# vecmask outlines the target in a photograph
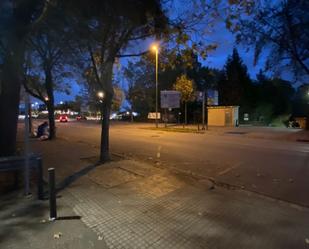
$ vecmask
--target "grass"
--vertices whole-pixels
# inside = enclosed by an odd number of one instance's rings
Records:
[[[184,128],[168,127],[157,127],[159,128],[151,127],[145,127],[140,129],[144,129],[150,130],[163,131],[172,132],[189,133],[195,133],[202,134],[205,132],[201,130],[199,132],[197,129],[189,128]]]

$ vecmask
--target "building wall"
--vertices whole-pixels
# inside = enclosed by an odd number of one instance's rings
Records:
[[[208,111],[208,125],[211,126],[225,126],[225,109],[209,108]]]
[[[238,111],[239,107],[237,106],[226,106],[228,107],[222,106],[222,107],[208,108],[208,125],[211,126],[237,126],[235,125],[239,123],[239,113]],[[229,112],[230,114],[230,121],[226,120],[226,113]]]
[[[305,129],[306,127],[306,120],[307,122],[306,117],[296,117],[295,120],[300,126],[300,128]]]
[[[230,125],[234,126],[238,126],[239,124],[239,107],[234,107],[233,110],[234,108],[233,115],[233,124]]]

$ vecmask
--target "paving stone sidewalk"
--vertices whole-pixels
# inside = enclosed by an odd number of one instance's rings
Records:
[[[96,233],[98,237],[106,242],[108,248],[189,248],[238,248],[290,248],[309,248],[309,213],[308,209],[259,196],[248,192],[214,187],[207,181],[200,181],[181,174],[172,173],[168,170],[131,160],[123,160],[100,166],[79,179],[63,192],[63,197],[66,202],[89,228]]]

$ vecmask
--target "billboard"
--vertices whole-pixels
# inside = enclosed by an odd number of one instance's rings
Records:
[[[156,112],[149,112],[148,115],[148,119],[156,119]],[[157,119],[161,119],[161,114],[159,111],[157,114]]]
[[[162,91],[160,92],[161,102],[161,108],[178,108],[180,107],[180,103],[181,93],[178,91],[174,91],[170,90],[172,91]]]
[[[205,96],[204,92],[200,91],[196,91],[195,93],[195,97],[196,101],[201,102],[203,101]]]
[[[219,103],[219,98],[218,91],[216,90],[209,89],[207,92],[207,105],[210,106],[217,106]]]
[[[217,106],[218,104],[218,91],[216,90],[209,89],[206,91],[207,99],[207,105],[210,106]],[[204,97],[204,92],[200,91],[196,91],[195,93],[196,101],[201,102],[203,101],[205,96]]]

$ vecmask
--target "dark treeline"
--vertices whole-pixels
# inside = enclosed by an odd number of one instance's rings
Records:
[[[297,87],[290,82],[279,77],[270,77],[261,70],[254,80],[249,75],[246,67],[238,53],[237,49],[234,49],[221,70],[203,66],[198,60],[198,57],[192,53],[191,63],[187,64],[188,60],[182,60],[182,55],[178,55],[177,63],[172,66],[165,62],[165,50],[160,55],[162,61],[160,65],[159,80],[159,90],[172,90],[177,77],[184,74],[194,81],[196,90],[201,91],[217,90],[219,94],[219,105],[233,105],[240,106],[240,123],[251,123],[263,125],[274,125],[279,126],[286,125],[292,116],[305,116],[306,112],[308,85],[304,83]],[[130,62],[124,71],[129,87],[127,93],[127,99],[131,105],[132,110],[141,114],[141,119],[146,119],[148,112],[155,110],[155,84],[154,80],[155,76],[153,59],[149,56],[145,56],[135,63]],[[188,106],[188,117],[190,123],[200,121],[201,111],[201,104],[195,101],[191,101]],[[179,109],[174,111],[177,117]],[[244,114],[250,119],[244,120]],[[183,115],[179,118],[183,120]],[[183,106],[180,111],[182,113]]]

